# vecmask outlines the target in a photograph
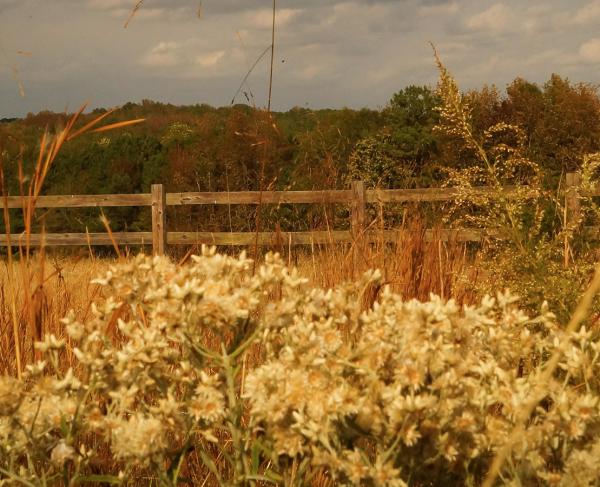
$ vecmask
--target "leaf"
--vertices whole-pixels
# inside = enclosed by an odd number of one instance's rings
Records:
[[[254,474],[258,473],[258,469],[260,465],[260,450],[262,449],[259,441],[257,440],[252,446],[251,452],[252,464],[252,468],[251,472]]]
[[[222,481],[217,467],[213,460],[206,453],[202,451],[199,452],[204,465],[209,469],[209,470],[217,479],[220,485],[222,485]]]
[[[64,437],[67,437],[69,433],[70,428],[65,415],[61,415],[61,422],[60,426],[61,432]]]
[[[111,130],[128,126],[140,123],[146,120],[142,118],[143,119],[138,119],[120,122],[115,123],[104,126],[90,131],[90,133],[98,133]]]
[[[96,482],[103,483],[107,483],[111,484],[118,485],[122,483],[122,479],[116,476],[108,475],[103,475],[97,474],[99,475],[93,475],[79,476],[75,478],[76,481],[81,482],[98,483]]]

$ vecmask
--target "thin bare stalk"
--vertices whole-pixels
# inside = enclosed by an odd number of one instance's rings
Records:
[[[276,12],[276,0],[273,0],[272,15],[272,34],[271,51],[270,74],[269,84],[268,103],[267,110],[270,114],[271,110],[272,91],[273,81],[274,61],[275,39],[275,34]]]
[[[137,12],[141,7],[144,2],[144,0],[139,0],[132,9],[125,23],[124,24],[124,28],[127,28]]]
[[[5,188],[4,171],[3,164],[0,164],[0,181],[4,203],[3,208],[3,213],[5,225],[5,230],[7,238],[7,271],[10,300],[11,319],[12,323],[16,365],[18,379],[21,380],[22,376],[22,362],[19,329],[16,306],[16,297],[15,293],[13,261],[10,218],[8,207],[8,195]]]

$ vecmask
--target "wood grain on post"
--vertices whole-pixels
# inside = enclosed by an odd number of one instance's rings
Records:
[[[352,181],[352,202],[351,223],[353,235],[357,238],[363,233],[365,224],[365,216],[366,194],[363,181]]]
[[[454,199],[459,193],[456,188],[420,188],[416,189],[374,189],[366,191],[366,199],[367,203],[382,203],[405,202],[428,202],[445,201]],[[493,194],[498,191],[496,188],[484,187],[473,187],[471,193],[480,195]],[[502,193],[508,197],[512,195],[522,195],[516,191],[520,188],[516,186],[503,186]]]
[[[581,182],[581,175],[578,173],[567,173],[565,185],[566,187],[565,195],[564,226],[565,230],[564,237],[564,268],[568,268],[570,265],[572,231],[575,229],[581,217],[581,209],[579,189]]]
[[[170,245],[189,245],[246,246],[254,245],[255,241],[261,246],[276,247],[281,239],[291,245],[328,245],[340,243],[351,243],[355,241],[351,231],[328,231],[283,232],[279,234],[275,232],[258,232],[258,240],[256,232],[169,232],[168,240]],[[480,242],[484,232],[478,229],[467,229],[427,229],[424,238],[427,242],[441,241],[446,242]],[[396,242],[412,232],[405,229],[403,230],[386,230],[382,233],[378,230],[363,232],[362,237],[363,242],[377,242],[383,240],[387,242]],[[414,231],[416,238],[420,236],[420,231]]]
[[[168,206],[185,205],[201,205],[264,204],[347,204],[354,200],[353,190],[315,190],[313,191],[264,191],[261,196],[259,191],[217,192],[202,192],[168,193],[166,197]],[[152,202],[152,194],[106,194],[104,195],[56,195],[40,196],[36,198],[36,208],[66,208],[151,206]],[[457,191],[453,188],[423,188],[419,189],[374,189],[365,191],[366,203],[421,202],[429,202],[450,200],[456,197]],[[8,196],[6,200],[8,208],[18,209],[29,205],[30,197]],[[496,191],[496,188],[481,187],[472,189],[477,194],[485,194]],[[519,188],[513,186],[505,186],[502,191],[509,196]],[[600,187],[588,195],[600,195]],[[3,197],[0,201],[0,208],[4,207],[5,202]]]
[[[356,272],[358,269],[358,264],[360,255],[364,250],[365,241],[364,237],[365,225],[366,199],[366,193],[363,181],[352,181],[352,198],[351,225],[352,236],[354,241],[353,254],[353,267]]]
[[[165,255],[167,240],[166,215],[166,194],[162,184],[154,184],[151,186],[152,210],[152,232],[153,254],[162,256]]]

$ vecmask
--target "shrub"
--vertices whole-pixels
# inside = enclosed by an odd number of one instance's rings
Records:
[[[446,208],[445,220],[454,227],[475,227],[482,230],[485,245],[482,255],[490,276],[477,287],[480,294],[490,293],[496,289],[509,288],[521,297],[523,306],[533,313],[545,298],[562,321],[567,320],[588,283],[597,259],[595,251],[588,243],[584,223],[598,223],[600,215],[590,198],[581,199],[582,213],[587,217],[568,222],[566,216],[564,187],[548,189],[543,185],[544,173],[541,165],[529,156],[529,141],[525,130],[517,125],[501,122],[476,130],[470,98],[461,93],[454,79],[436,55],[440,75],[437,92],[441,101],[438,125],[434,128],[446,137],[452,138],[463,154],[468,154],[468,163],[447,169],[446,185],[455,188],[457,196]],[[598,154],[584,156],[582,163],[584,185],[582,189],[588,189],[598,184]]]
[[[371,272],[360,281],[328,290],[316,289],[272,254],[253,273],[253,263],[244,257],[232,258],[206,250],[189,265],[179,267],[166,259],[142,257],[114,267],[100,280],[109,298],[94,305],[92,318],[82,324],[70,316],[65,319],[66,337],[49,336],[38,346],[45,359],[30,367],[24,381],[0,377],[0,482],[29,485],[74,484],[86,481],[129,483],[151,476],[161,485],[177,485],[187,468],[192,449],[220,485],[255,485],[259,481],[283,485],[305,485],[322,468],[342,485],[476,485],[487,470],[494,452],[507,442],[523,407],[542,386],[545,392],[501,471],[503,483],[589,485],[600,475],[597,453],[600,444],[599,399],[597,380],[600,339],[585,328],[571,334],[564,331],[544,305],[538,318],[528,318],[508,292],[485,298],[476,306],[464,306],[432,296],[429,302],[407,301],[385,288],[374,306],[361,310],[362,294],[379,275]],[[541,383],[546,362],[559,347],[564,353],[550,383]],[[61,356],[66,348],[76,356],[73,367],[63,371]],[[216,456],[227,462],[217,469]]]

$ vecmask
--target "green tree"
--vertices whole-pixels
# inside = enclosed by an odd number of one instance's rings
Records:
[[[398,187],[410,185],[413,178],[425,175],[437,150],[438,138],[433,129],[438,119],[439,97],[428,87],[410,86],[393,95],[388,105],[383,112],[384,128],[380,133],[370,134],[357,143],[349,159],[348,177],[352,179],[363,179],[369,186]]]

